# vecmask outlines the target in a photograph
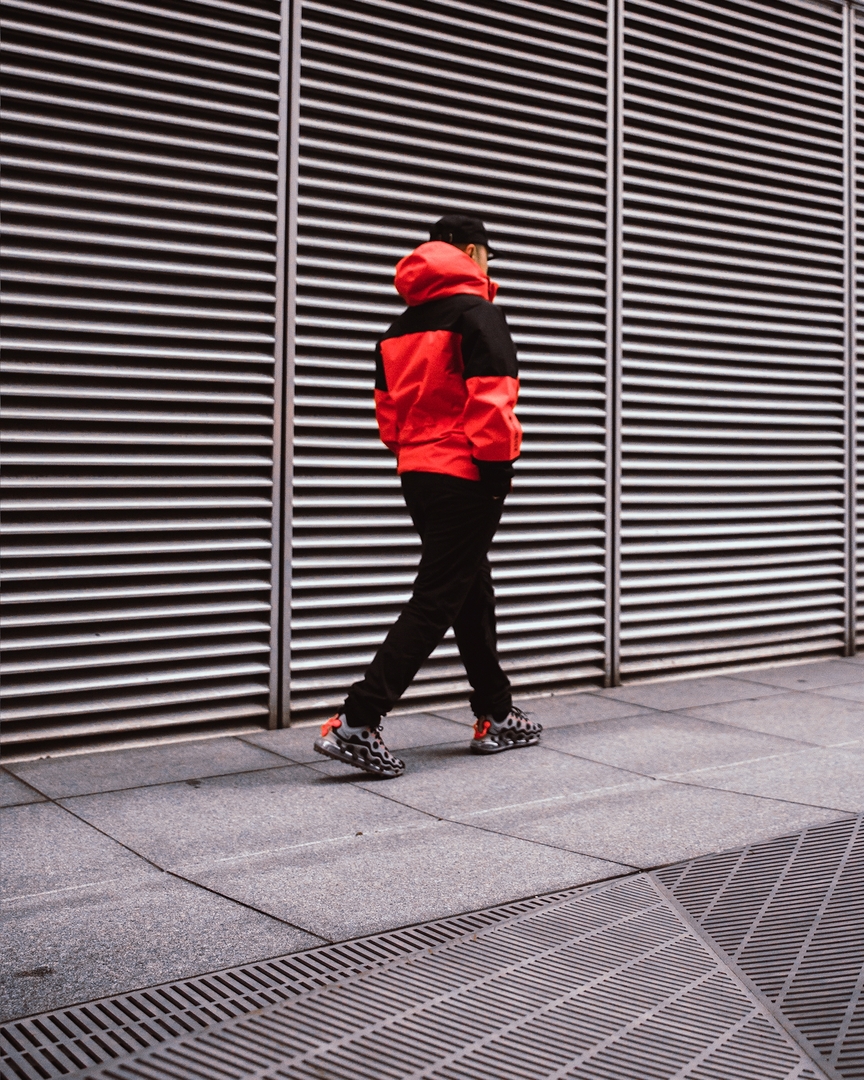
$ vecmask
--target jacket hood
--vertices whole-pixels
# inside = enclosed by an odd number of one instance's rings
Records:
[[[450,244],[440,241],[432,241],[422,244],[397,264],[394,281],[397,292],[410,308],[441,297],[459,294],[474,294],[492,302],[498,290],[498,285],[490,280],[465,252]]]

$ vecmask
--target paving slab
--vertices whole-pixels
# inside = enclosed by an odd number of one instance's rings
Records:
[[[386,743],[393,751],[411,747],[460,742],[464,744],[471,736],[464,731],[464,725],[433,714],[416,714],[384,719],[383,724]],[[306,727],[281,729],[242,736],[243,740],[255,746],[262,747],[297,763],[321,762],[322,757],[313,750],[313,743],[319,732],[319,725]]]
[[[864,810],[864,770],[859,754],[840,748],[811,748],[760,760],[679,774],[675,778],[679,780],[715,788],[833,809],[842,812],[856,813]]]
[[[834,659],[750,672],[737,673],[735,679],[787,689],[814,689],[837,686],[847,683],[864,683],[864,673],[859,665],[850,665],[843,660]]]
[[[425,827],[345,838],[334,842],[298,848],[292,852],[269,855],[194,869],[194,879],[332,940],[341,940],[510,901],[628,872],[626,866],[566,852],[473,828],[446,822],[429,822]]]
[[[696,706],[767,697],[779,693],[779,689],[722,676],[703,677],[615,687],[593,692],[599,695],[663,711],[675,711]]]
[[[237,738],[219,738],[49,758],[10,764],[9,770],[52,798],[57,798],[116,790],[284,766],[280,757],[257,747],[247,745]]]
[[[846,700],[860,703],[864,703],[864,683],[856,683],[848,685],[835,685],[823,687],[814,692],[832,699]]]
[[[645,711],[642,706],[597,695],[593,692],[579,692],[570,694],[516,701],[517,705],[546,729],[639,714]],[[460,709],[436,711],[438,715],[448,718],[454,722],[474,725],[474,716],[468,706]]]
[[[475,812],[462,819],[507,834],[618,863],[649,868],[778,836],[813,824],[836,820],[838,812],[788,802],[656,780],[642,779],[607,792],[587,792],[492,812]]]
[[[0,863],[0,892],[5,899],[56,890],[74,888],[110,879],[121,878],[131,873],[147,873],[149,868],[145,861],[53,803],[35,803],[0,809],[0,831],[3,837],[3,857]]]
[[[146,875],[128,874],[121,880],[3,903],[3,946],[0,960],[0,1021],[230,966],[255,961],[320,944],[319,939],[167,874],[155,872]]]
[[[654,711],[633,717],[602,721],[544,732],[541,743],[546,748],[652,776],[761,757],[800,748],[800,743],[766,734],[751,732],[730,725],[715,723],[675,714]]]
[[[36,802],[44,801],[45,797],[40,793],[18,779],[12,773],[0,768],[0,807],[20,805]]]
[[[826,697],[823,692],[785,693],[753,701],[739,701],[683,710],[683,714],[691,717],[745,728],[799,741],[826,746],[864,737],[864,706]]]
[[[298,845],[385,827],[425,824],[428,817],[355,786],[334,782],[308,766],[292,765],[276,769],[119,792],[76,797],[63,802],[89,821],[165,868],[290,848]]]
[[[382,783],[352,769],[352,785],[381,793],[408,806],[445,818],[456,816],[475,810],[506,806],[587,789],[606,788],[629,783],[633,777],[630,773],[535,746],[488,756],[472,755],[464,744],[405,751],[406,772],[399,778]],[[336,762],[323,762],[317,769],[335,779],[344,778],[346,767]]]

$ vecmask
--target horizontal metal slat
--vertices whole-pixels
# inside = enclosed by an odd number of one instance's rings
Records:
[[[0,665],[0,675],[25,675],[30,672],[61,671],[93,666],[103,669],[107,667],[183,660],[206,659],[223,656],[240,656],[250,654],[269,654],[269,645],[263,642],[242,642],[222,642],[203,647],[190,647],[122,653],[111,653],[87,654],[71,658],[67,657],[46,663],[44,659],[36,661],[14,661]],[[45,688],[48,684],[40,683],[36,693],[56,692]],[[19,686],[14,686],[15,693],[24,693]]]
[[[188,689],[149,693],[138,692],[125,696],[117,695],[110,697],[88,696],[87,700],[68,700],[58,704],[47,704],[5,709],[0,715],[4,723],[97,713],[101,711],[120,711],[209,701],[219,701],[229,699],[240,699],[239,703],[248,708],[250,698],[265,699],[269,689],[266,678],[256,682],[241,682],[204,686],[193,686]],[[175,713],[175,723],[182,723],[183,713]],[[107,729],[101,723],[93,732]],[[259,714],[265,710],[254,710]],[[33,738],[31,731],[29,739]]]
[[[43,45],[23,45],[7,36],[3,46],[5,54],[28,59],[40,63],[82,66],[100,73],[120,73],[144,80],[152,80],[157,86],[169,84],[175,89],[178,85],[217,93],[223,96],[227,93],[260,101],[269,101],[275,112],[275,104],[278,100],[278,91],[249,82],[228,84],[224,80],[212,80],[182,72],[174,64],[169,72],[155,68],[147,68],[140,65],[111,61],[85,50],[67,49],[63,51],[47,48]],[[229,101],[219,103],[218,111],[227,114],[260,115],[259,111],[250,110]],[[211,99],[202,94],[204,108],[210,108]],[[30,77],[45,78],[45,70],[36,72]],[[275,117],[271,111],[271,124]],[[124,89],[120,88],[116,92],[123,93]]]
[[[210,49],[217,53],[224,51],[272,61],[279,42],[279,35],[271,35],[271,50],[256,48],[237,40],[223,41],[217,38],[206,38],[200,30],[198,34],[186,34],[178,31],[165,21],[165,9],[152,8],[146,13],[158,16],[159,21],[152,23],[135,23],[128,20],[114,19],[79,8],[74,10],[74,15],[69,9],[25,0],[5,0],[5,5],[8,9],[45,16],[51,19],[67,20],[71,14],[76,23],[101,27],[128,35],[137,35],[190,44],[197,49]],[[120,4],[108,5],[102,0],[105,7],[132,12],[141,12],[145,9]],[[237,20],[233,23],[222,23],[220,28],[230,30],[233,36],[243,23]],[[187,21],[210,27],[217,25],[211,20],[190,19],[187,14]],[[35,21],[27,29],[33,32],[37,25]]]
[[[230,21],[204,17],[198,12],[193,13],[167,6],[132,2],[132,0],[95,0],[95,2],[107,8],[128,11],[191,24],[209,27],[269,40],[277,49],[280,37],[277,29],[273,29],[272,23],[279,24],[280,16],[277,11],[258,5],[251,6],[240,4],[233,0],[205,0],[201,6],[211,11],[221,9],[225,11],[271,22],[271,28],[263,28],[238,20]]]
[[[27,627],[48,627],[81,623],[86,626],[97,620],[101,623],[121,621],[174,619],[172,618],[235,616],[244,613],[269,613],[270,605],[267,601],[238,597],[218,603],[210,602],[193,604],[189,603],[146,607],[127,606],[118,608],[93,607],[89,609],[63,610],[0,617],[0,626],[5,630]]]
[[[52,270],[59,266],[72,265],[76,268],[88,266],[95,266],[107,270],[117,269],[185,275],[219,277],[231,282],[247,281],[272,282],[276,279],[273,274],[261,271],[207,264],[184,264],[129,258],[124,256],[93,254],[36,248],[7,246],[0,249],[3,259],[26,259],[45,262]],[[82,349],[82,343],[72,342],[58,343],[57,347],[64,343],[64,351],[83,352],[100,352],[100,346],[88,342]],[[250,359],[254,362],[267,362],[266,354],[248,354],[237,354],[238,359]],[[154,351],[141,349],[138,355],[162,355],[166,350],[158,349]],[[16,345],[20,348],[39,347],[36,343],[23,340]],[[118,346],[107,346],[107,350],[119,351]]]
[[[165,147],[176,147],[188,150],[239,157],[253,161],[275,161],[279,159],[275,151],[263,148],[255,149],[226,142],[219,143],[207,140],[171,135],[164,131],[154,132],[145,127],[140,128],[122,127],[89,121],[73,121],[62,115],[43,114],[22,109],[4,108],[0,113],[0,119],[11,124],[17,123],[37,132],[45,126],[72,135],[76,133],[92,134],[107,139],[127,139],[146,144],[150,143]],[[245,169],[234,175],[250,175]],[[75,107],[76,103],[70,101],[68,107]],[[230,165],[226,171],[233,173]],[[12,139],[13,145],[20,140]]]
[[[234,620],[224,619],[216,622],[189,624],[176,623],[172,625],[124,630],[110,629],[103,625],[100,631],[91,630],[62,634],[48,634],[11,637],[7,632],[3,645],[4,651],[43,650],[48,648],[67,649],[83,646],[102,646],[116,644],[127,647],[137,644],[145,647],[152,642],[169,639],[178,640],[191,637],[205,639],[222,635],[266,635],[270,629],[268,621]],[[61,658],[54,661],[55,665],[81,666],[78,662],[78,653],[71,657],[65,652]],[[16,664],[47,664],[43,654],[38,661],[14,660]],[[257,650],[258,646],[253,639],[249,647]],[[235,643],[234,647],[240,649],[246,645]]]
[[[222,721],[248,720],[251,731],[260,726],[268,716],[267,705],[243,700],[242,693],[255,692],[255,686],[240,687],[240,696],[230,704],[196,708],[190,704],[178,710],[141,713],[121,713],[119,717],[100,716],[94,722],[66,723],[51,723],[40,716],[40,736],[48,743],[71,739],[86,739],[112,734],[142,733],[200,725]],[[20,729],[8,729],[4,735],[4,743],[11,748],[24,746],[32,741],[32,733],[27,725]],[[186,698],[190,702],[200,699]]]
[[[151,239],[133,234],[117,235],[103,231],[90,233],[55,227],[51,228],[32,225],[18,225],[7,223],[4,227],[4,233],[9,236],[103,246],[120,246],[128,248],[202,255],[215,259],[219,258],[271,262],[276,261],[273,251],[256,250],[240,247],[220,247],[210,244],[175,242],[165,239]]]
[[[67,564],[48,567],[5,569],[0,572],[0,581],[9,582],[19,581],[60,580],[65,578],[112,577],[129,577],[153,575],[198,574],[229,571],[236,572],[247,570],[269,571],[270,559],[246,559],[192,560],[180,562],[169,562],[161,561],[149,564],[142,562],[94,565],[83,563],[74,566]],[[10,603],[16,593],[8,593]],[[41,552],[32,552],[30,558]]]
[[[454,50],[458,56],[459,46],[464,45],[464,39],[436,28],[433,39],[426,33],[415,35],[425,44],[420,44],[402,35],[404,25],[396,21],[372,15],[368,9],[374,6],[371,2],[365,5],[367,9],[360,14],[345,6],[337,7],[307,0],[304,4],[304,26],[310,46],[316,43],[320,49],[323,44],[312,33],[333,34],[345,39],[385,48],[393,42],[379,32],[392,30],[401,35],[400,46],[408,56],[421,55],[431,59],[453,62]],[[529,39],[522,50],[491,42],[486,38],[483,48],[484,55],[489,58],[485,62],[490,71],[510,74],[520,60],[524,63],[521,73],[534,81],[576,88],[579,84],[565,78],[561,73],[597,75],[598,71],[587,65],[547,55],[543,50],[534,50],[538,41]],[[571,46],[560,46],[562,52],[597,60],[598,52]],[[307,12],[335,15],[340,23],[316,22]],[[455,47],[451,52],[430,48],[424,43],[430,40]],[[343,24],[352,19],[357,20],[365,32],[347,30]],[[514,35],[508,30],[501,40],[518,40],[520,35]],[[405,11],[416,19],[418,12],[405,6]],[[537,67],[552,69],[535,75]],[[543,47],[548,48],[550,38],[544,36]],[[379,36],[365,31],[374,27],[378,32]],[[476,33],[476,21],[467,23]],[[453,25],[449,17],[444,24]],[[423,16],[428,17],[429,12],[423,11]],[[499,60],[507,60],[506,65]]]
[[[146,586],[133,585],[80,588],[76,589],[21,592],[5,592],[1,602],[6,605],[19,604],[90,602],[122,598],[128,601],[140,598],[167,596],[205,595],[223,593],[268,592],[270,587],[267,580],[227,580],[218,579],[186,583],[181,585],[169,584]],[[128,617],[137,617],[137,613],[132,613]]]
[[[137,474],[101,476],[97,475],[21,475],[4,477],[2,484],[4,490],[23,488],[34,491],[45,488],[60,490],[78,488],[93,489],[122,487],[126,490],[140,488],[155,489],[167,487],[174,488],[217,488],[221,487],[242,488],[272,487],[272,478],[239,472],[233,476],[218,475],[146,474]]]
[[[41,679],[28,683],[6,682],[0,691],[0,695],[7,698],[32,697],[62,693],[88,692],[113,688],[130,688],[138,685],[147,686],[224,677],[259,674],[269,675],[269,665],[255,662],[238,662],[203,668],[171,668],[154,672],[134,674],[127,671],[116,675],[106,674],[76,679]],[[15,719],[21,712],[14,708],[2,714],[6,718]]]
[[[204,68],[208,72],[224,72],[264,81],[279,81],[273,53],[264,53],[271,66],[245,66],[218,60],[211,56],[200,56],[191,51],[179,52],[136,44],[127,37],[122,46],[123,54]],[[0,27],[7,31],[30,34],[37,38],[41,36],[48,37],[54,43],[64,42],[71,46],[89,46],[97,49],[116,47],[116,41],[110,33],[102,37],[91,34],[65,31],[54,25],[42,27],[39,22],[5,18],[0,21]],[[105,29],[127,31],[126,25],[115,21],[101,20],[75,11],[75,20],[86,23],[107,25]],[[147,27],[146,36],[168,38],[168,33]],[[10,0],[9,7],[13,5],[24,7],[19,0]],[[231,47],[229,51],[248,51],[239,46]],[[216,46],[221,51],[226,47],[217,42]],[[161,76],[171,78],[167,71]]]

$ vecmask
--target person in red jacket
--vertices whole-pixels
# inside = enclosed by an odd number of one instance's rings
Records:
[[[400,776],[405,766],[384,744],[380,724],[451,626],[473,691],[470,700],[476,721],[471,750],[486,754],[537,743],[542,729],[512,704],[510,684],[497,657],[495,602],[488,552],[512,483],[513,463],[520,453],[522,429],[513,411],[519,391],[517,356],[503,312],[492,304],[498,288],[488,277],[489,243],[485,226],[477,217],[450,214],[437,221],[429,239],[397,264],[394,284],[408,306],[376,345],[376,415],[382,440],[396,456],[404,498],[423,545],[412,596],[360,681],[351,686],[341,712],[327,720],[314,746],[318,752],[382,777]]]

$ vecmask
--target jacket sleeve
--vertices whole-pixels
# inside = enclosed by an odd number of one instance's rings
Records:
[[[517,354],[503,312],[491,303],[484,301],[466,310],[461,319],[462,356],[468,397],[463,417],[464,429],[472,445],[472,455],[477,461],[496,462],[511,462],[519,456],[522,437],[521,426],[514,412],[519,390]]]
[[[386,377],[380,343],[376,345],[375,359],[376,363],[376,379],[374,395],[376,416],[381,440],[394,454],[398,454],[399,446],[396,410],[395,404],[387,387]]]

